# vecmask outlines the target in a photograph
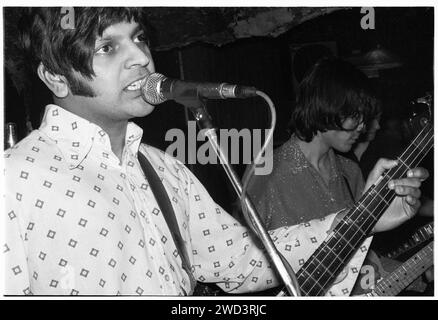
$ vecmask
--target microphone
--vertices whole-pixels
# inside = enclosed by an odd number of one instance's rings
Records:
[[[153,73],[146,78],[141,85],[141,91],[142,97],[146,102],[154,105],[159,104],[168,100],[183,101],[193,100],[195,98],[217,99],[240,98],[255,97],[257,89],[253,87],[234,85],[223,83],[211,83],[191,82],[168,78],[159,73]]]

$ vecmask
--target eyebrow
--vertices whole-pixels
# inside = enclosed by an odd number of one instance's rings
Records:
[[[109,41],[114,40],[112,39],[119,37],[116,35],[115,37],[111,35],[108,35],[103,37],[103,36],[96,38],[96,43],[98,42],[102,42]],[[130,38],[131,38],[135,35],[141,32],[144,32],[143,28],[139,25],[137,25],[130,33]]]
[[[141,27],[140,25],[137,25],[132,32],[131,31],[130,37],[132,37],[137,34],[141,32],[145,32],[144,31]]]

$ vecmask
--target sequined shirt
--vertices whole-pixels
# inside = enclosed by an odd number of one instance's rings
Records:
[[[359,166],[351,160],[336,154],[331,148],[328,153],[330,169],[330,175],[328,184],[324,181],[321,175],[307,159],[298,145],[296,136],[292,136],[286,143],[274,150],[273,161],[273,170],[271,174],[254,176],[251,180],[248,191],[267,227],[273,229],[287,225],[293,225],[304,221],[321,218],[332,212],[336,212],[353,204],[362,194],[364,183]]]
[[[255,243],[250,232],[216,204],[196,177],[179,161],[152,147],[141,144],[142,130],[132,122],[128,124],[122,161],[113,153],[107,133],[98,126],[55,105],[48,105],[41,126],[5,153],[5,198],[4,222],[6,234],[4,246],[5,293],[16,295],[30,294],[41,295],[184,295],[193,292],[190,278],[183,268],[179,253],[138,161],[137,152],[143,153],[159,175],[171,201],[195,279],[204,282],[216,282],[223,290],[235,293],[263,290],[278,284],[274,270],[264,252]],[[280,228],[270,232],[276,246],[296,271],[326,237],[334,218],[334,214],[302,224]],[[329,294],[348,295],[356,279],[348,278],[330,289]],[[369,244],[365,243],[352,260],[351,264],[359,269]]]

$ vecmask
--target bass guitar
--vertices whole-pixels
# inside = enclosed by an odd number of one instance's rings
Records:
[[[324,242],[315,251],[296,274],[302,296],[319,296],[324,295],[342,269],[346,266],[349,259],[367,237],[374,226],[395,197],[395,192],[387,187],[388,182],[393,179],[398,179],[404,177],[408,170],[417,166],[433,147],[433,128],[430,122],[427,122],[422,129],[405,150],[397,159],[398,165],[387,171],[374,183],[336,226]],[[286,291],[282,290],[278,295],[286,295]]]

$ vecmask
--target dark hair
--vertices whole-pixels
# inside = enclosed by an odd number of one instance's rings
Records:
[[[296,105],[292,113],[292,117],[290,123],[291,130],[301,139],[308,142],[311,141],[318,131],[323,132],[330,130],[342,130],[342,121],[350,117],[356,119],[363,117],[363,122],[367,123],[378,115],[380,108],[379,101],[372,89],[369,80],[364,74],[349,63],[337,58],[324,58],[316,63],[309,71],[300,84],[298,90]]]
[[[148,30],[142,9],[136,8],[104,7],[73,7],[74,19],[74,28],[63,28],[62,19],[66,15],[61,7],[35,7],[26,9],[19,23],[19,42],[34,72],[41,61],[46,69],[52,73],[65,76],[69,82],[74,82],[72,75],[72,70],[79,72],[85,77],[91,79],[94,74],[92,63],[96,38],[101,35],[106,28],[118,22],[135,20],[139,24],[146,34]]]

